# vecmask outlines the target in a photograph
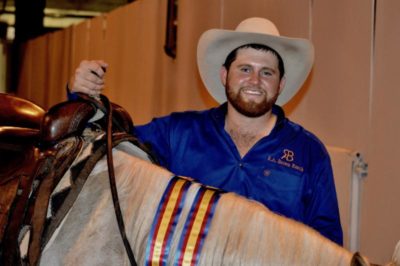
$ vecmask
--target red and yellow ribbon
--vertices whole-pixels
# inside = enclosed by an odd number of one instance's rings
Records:
[[[192,208],[187,218],[179,244],[177,253],[175,257],[174,265],[197,265],[202,246],[207,235],[210,223],[212,219],[220,194],[218,191],[210,188],[200,187],[198,192],[192,205]]]
[[[190,185],[190,181],[174,177],[170,181],[163,195],[159,204],[155,219],[154,219],[151,231],[149,237],[149,243],[146,250],[146,265],[150,265],[154,266],[159,265],[166,265],[169,253],[170,243],[182,209],[186,193]]]
[[[173,177],[169,183],[161,199],[149,236],[148,245],[146,251],[145,264],[151,266],[167,265],[170,249],[172,236],[176,233],[175,229],[179,219],[188,189],[191,185],[191,181],[177,177]],[[180,237],[177,251],[174,257],[174,265],[197,265],[202,246],[207,235],[208,231],[220,194],[218,190],[211,188],[201,186],[198,191],[192,204],[184,225],[183,231]]]

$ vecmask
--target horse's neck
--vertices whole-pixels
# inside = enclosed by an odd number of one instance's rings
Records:
[[[52,236],[45,248],[40,262],[44,265],[56,265],[61,262],[66,265],[128,265],[129,263],[117,225],[110,192],[106,157],[104,156],[92,170],[74,203],[62,223]],[[153,165],[152,172],[148,170],[151,163],[135,156],[146,157],[144,152],[133,151],[127,143],[118,145],[113,152],[117,188],[126,229],[127,234],[135,254],[144,254],[143,247],[146,243],[149,230],[159,199],[158,194],[162,195],[164,189],[163,182],[168,182],[168,178],[163,178],[171,175],[169,172]],[[142,261],[140,255],[137,260]]]
[[[296,262],[300,265],[349,265],[352,257],[351,253],[323,237],[315,231],[302,224],[275,214],[259,204],[231,193],[222,194],[219,201],[200,256],[199,265],[237,265],[241,263],[256,265],[282,265]],[[128,211],[126,224],[130,239],[135,240],[135,254],[139,254],[138,261],[143,262],[151,228],[158,205],[171,177],[171,173],[142,160],[127,155],[123,153],[119,159],[125,162],[115,168],[120,175],[118,189],[121,199],[123,209]],[[182,233],[185,221],[193,202],[194,197],[198,190],[198,184],[192,184],[188,190],[182,212],[171,243],[169,261],[173,260],[175,252],[179,252],[178,248],[179,238]]]
[[[304,225],[289,219],[276,215],[257,203],[246,200],[239,196],[230,193],[222,196],[216,210],[214,219],[206,240],[202,254],[201,265],[219,264],[214,261],[217,256],[213,254],[223,253],[223,263],[229,265],[240,264],[246,262],[253,265],[350,265],[352,254],[344,249],[338,246]],[[222,220],[226,222],[216,222]]]
[[[350,265],[352,254],[328,240],[306,226],[275,214],[259,204],[228,192],[220,197],[199,257],[198,265],[314,265]],[[107,163],[104,157],[94,168],[81,193],[77,199],[52,247],[48,247],[45,251],[43,264],[51,264],[56,257],[65,264],[74,265],[90,264],[103,265],[111,264],[128,265],[126,253],[119,234],[111,199],[108,182]],[[114,163],[117,187],[128,238],[132,246],[138,264],[144,263],[152,227],[161,198],[172,177],[170,172],[132,155],[130,148],[123,145],[114,149]],[[178,244],[194,198],[199,189],[199,184],[191,184],[187,192],[182,211],[169,247],[168,263],[172,263],[179,250]]]

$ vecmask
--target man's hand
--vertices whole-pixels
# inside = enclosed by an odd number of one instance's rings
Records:
[[[92,96],[96,96],[100,95],[105,85],[105,80],[104,78],[108,64],[101,60],[93,60],[89,61],[85,60],[80,63],[79,67],[75,70],[75,74],[70,78],[68,85],[69,90],[73,93],[80,92]]]

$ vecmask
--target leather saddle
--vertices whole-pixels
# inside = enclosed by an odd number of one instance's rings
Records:
[[[25,264],[34,265],[38,262],[43,235],[46,225],[46,216],[51,192],[72,163],[80,149],[82,144],[82,138],[80,137],[91,119],[97,115],[99,109],[94,100],[87,97],[78,100],[59,103],[46,111],[41,107],[29,101],[7,94],[0,93],[0,265],[22,265],[21,258],[26,257]],[[113,122],[119,126],[113,128],[113,132],[133,132],[133,123],[128,113],[121,107],[112,103]],[[26,255],[21,254],[20,246],[22,241],[23,231],[27,226],[31,229],[28,241],[30,245]],[[96,122],[99,127],[106,127],[105,119],[100,118]]]

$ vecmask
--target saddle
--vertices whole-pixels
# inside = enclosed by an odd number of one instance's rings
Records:
[[[46,213],[48,209],[50,196],[56,185],[71,165],[81,148],[83,141],[81,135],[93,117],[99,116],[99,107],[94,100],[87,97],[75,101],[63,102],[51,107],[47,112],[39,106],[33,103],[15,96],[0,93],[0,234],[0,265],[19,265],[23,264],[34,265],[38,262],[46,227]],[[111,102],[112,113],[113,129],[113,134],[133,132],[133,123],[128,113],[121,107]],[[96,118],[96,126],[104,129],[107,125],[105,116],[102,118],[100,113],[100,118]],[[25,242],[28,247],[25,254],[21,254],[20,246]],[[28,229],[29,234],[25,234]],[[21,257],[26,259],[21,261]]]
[[[39,139],[41,122],[45,112],[41,107],[33,103],[20,98],[5,94],[0,94],[0,106],[2,110],[0,114],[0,188],[1,192],[0,197],[0,238],[2,240],[9,220],[14,220],[13,215],[10,215],[10,209],[16,197],[24,197],[27,195],[22,195],[25,187],[28,186],[29,178],[32,174],[39,157],[39,151],[36,144]],[[20,211],[19,206],[15,206],[16,210],[15,214]]]

